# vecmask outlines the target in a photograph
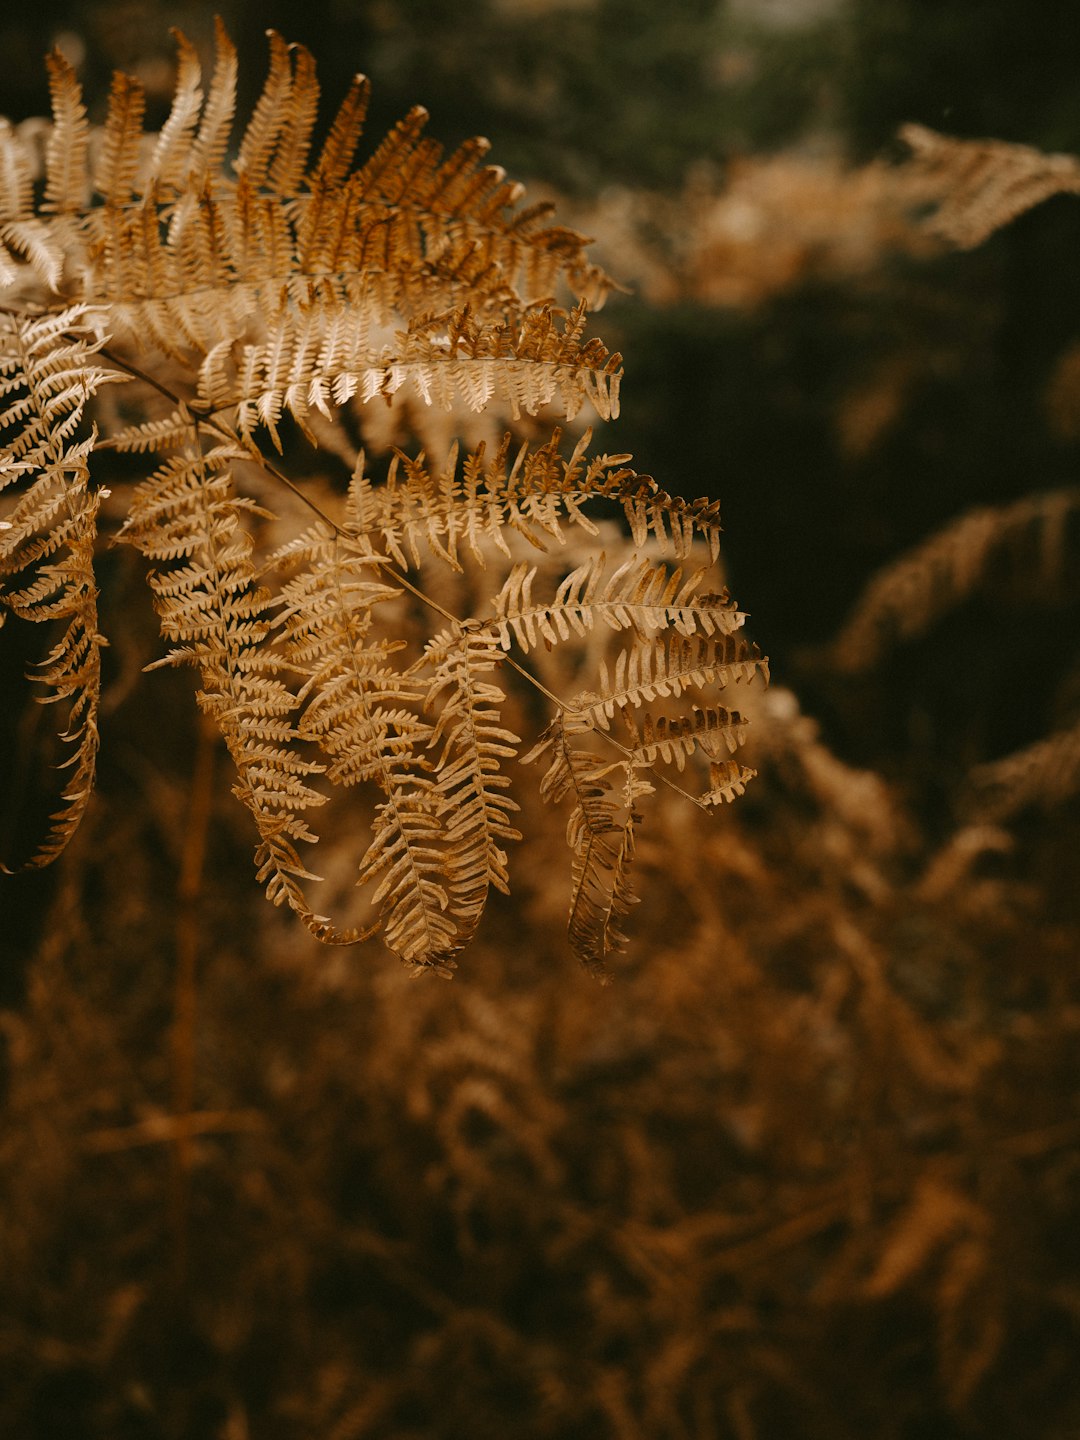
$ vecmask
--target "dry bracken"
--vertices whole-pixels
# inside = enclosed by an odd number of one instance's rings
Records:
[[[448,155],[425,135],[426,112],[414,108],[365,159],[355,159],[368,98],[368,81],[357,76],[319,148],[311,149],[320,93],[311,54],[271,32],[269,76],[233,150],[237,53],[219,22],[215,64],[206,84],[195,48],[180,34],[172,112],[158,135],[145,135],[140,83],[117,73],[102,130],[92,131],[76,74],[58,51],[48,61],[54,119],[43,146],[6,122],[0,133],[1,428],[0,598],[11,617],[65,626],[36,673],[49,699],[65,704],[71,779],[31,865],[55,858],[77,826],[93,788],[101,648],[94,563],[101,500],[115,488],[116,536],[142,553],[167,652],[157,663],[194,666],[201,709],[220,730],[235,767],[235,789],[257,826],[256,870],[273,903],[289,905],[320,940],[349,944],[378,932],[409,966],[448,974],[479,923],[489,891],[509,888],[507,845],[518,838],[507,768],[521,742],[503,717],[499,671],[516,670],[544,694],[555,715],[528,757],[546,757],[545,796],[572,802],[570,942],[591,971],[622,944],[637,826],[660,765],[682,772],[696,750],[712,764],[695,800],[705,809],[740,792],[750,772],[728,758],[744,733],[740,715],[714,703],[716,690],[766,672],[763,657],[738,634],[744,619],[715,577],[720,529],[716,503],[673,498],[619,455],[590,455],[588,434],[565,457],[559,429],[538,443],[479,445],[441,460],[398,452],[386,473],[371,473],[362,454],[337,508],[316,501],[267,458],[304,437],[325,444],[344,406],[374,407],[406,393],[425,406],[574,417],[588,404],[604,421],[617,415],[621,363],[587,327],[611,282],[585,255],[586,238],[552,222],[548,206],[520,207],[522,188],[486,160],[487,142],[477,138]],[[338,792],[375,796],[357,808],[359,915],[340,921],[317,909],[309,860],[316,811]],[[511,658],[600,631],[591,687],[560,698]],[[489,567],[488,595],[472,615],[451,613],[420,583],[431,565]],[[596,546],[595,503],[624,516],[632,539],[611,564]],[[117,453],[152,457],[140,482],[118,481]],[[563,552],[567,563],[541,575],[524,557]],[[124,381],[123,402],[95,406],[99,388]],[[437,617],[418,641],[407,607]]]

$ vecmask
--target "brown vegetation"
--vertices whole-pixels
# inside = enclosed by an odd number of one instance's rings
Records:
[[[685,568],[715,564],[716,509],[660,494],[613,456],[606,464],[537,440],[459,469],[404,454],[374,485],[356,461],[366,413],[298,416],[324,445],[297,483],[335,525],[296,537],[304,508],[248,443],[267,424],[299,465],[286,388],[262,384],[208,429],[213,345],[191,331],[222,316],[161,312],[144,296],[131,323],[186,336],[160,374],[188,395],[189,460],[147,482],[139,459],[79,455],[70,385],[58,385],[62,456],[43,474],[76,478],[56,549],[19,553],[47,584],[12,609],[52,602],[100,689],[96,719],[77,697],[68,725],[81,790],[103,733],[95,802],[76,793],[53,838],[68,848],[50,870],[5,878],[26,984],[4,1009],[3,1224],[0,1230],[0,1430],[13,1435],[176,1440],[424,1440],[506,1436],[554,1440],[927,1440],[1064,1440],[1079,1427],[1080,1257],[1076,1236],[1080,1163],[1075,654],[1059,643],[1047,727],[1025,750],[934,755],[929,776],[841,759],[789,688],[740,685],[738,716],[710,707],[627,717],[622,753],[598,740],[622,685],[611,644],[712,645],[711,662],[756,671],[727,601],[672,576],[661,540]],[[312,619],[319,574],[346,575],[362,612],[387,604],[381,656],[403,640],[435,688],[453,692],[476,651],[475,712],[500,748],[542,731],[553,696],[572,697],[544,738],[548,791],[580,787],[569,834],[590,915],[570,935],[587,968],[615,970],[607,988],[566,957],[565,822],[544,806],[540,778],[507,763],[520,814],[485,770],[486,871],[443,872],[457,941],[471,937],[468,971],[449,986],[412,978],[382,952],[320,946],[289,913],[262,905],[247,866],[250,818],[227,792],[241,737],[224,688],[240,675],[250,709],[271,670],[222,671],[199,626],[177,615],[161,507],[168,476],[179,477],[181,531],[198,492],[232,557],[214,591],[245,597],[224,628],[265,623],[252,556],[292,550],[273,654],[312,687],[332,650]],[[935,644],[955,613],[985,597],[1071,614],[1076,493],[1056,490],[966,514],[876,576],[831,650],[811,657],[851,715],[892,717],[899,684],[889,658]],[[799,189],[806,241],[720,258],[752,278],[710,298],[750,304],[814,271],[864,269],[879,242],[918,260],[927,242],[895,200],[952,167],[981,176],[970,226],[947,185],[941,211],[957,234],[1009,217],[1070,167],[916,135],[935,175],[872,168],[847,191],[838,171]],[[110,205],[88,208],[54,254],[39,230],[6,231],[18,279],[4,334],[78,363],[104,430],[176,427],[160,392],[114,387],[101,336],[81,314],[25,314],[51,267],[81,256],[98,306]],[[399,670],[380,755],[439,750],[452,777],[456,709],[425,706],[417,670]],[[322,810],[323,889],[342,904],[381,811]],[[709,814],[660,783],[642,820],[638,805],[658,757],[684,789],[703,748],[714,788],[741,789],[744,772],[727,757],[749,721],[745,754],[759,776],[736,804]],[[196,647],[205,703],[197,716],[179,669],[140,673],[159,653],[137,548],[155,557],[157,603],[172,644]],[[97,556],[93,585],[115,626],[106,650],[90,615],[88,522],[100,515],[138,542]],[[13,775],[28,777],[49,710],[29,704],[5,719]],[[307,726],[331,772],[375,761],[341,747],[313,704]],[[827,213],[854,219],[867,195],[873,215],[852,247],[822,240]],[[381,918],[406,958],[416,908],[396,894]],[[622,880],[631,857],[643,879],[629,950],[612,958],[632,899]],[[267,338],[250,330],[243,362],[228,374],[269,374]],[[627,549],[626,520],[639,557],[616,583],[595,557]],[[1011,715],[1025,703],[1002,646],[999,702]],[[510,685],[504,658],[512,640],[539,685]],[[478,620],[432,641],[429,607]],[[227,441],[238,494],[224,497],[214,455]],[[45,680],[60,696],[76,670],[60,650]],[[904,366],[878,387],[902,415]],[[576,239],[550,243],[595,281]],[[8,393],[9,414],[33,388],[26,365]],[[36,500],[34,539],[46,536],[51,489]],[[528,838],[505,871],[501,843],[515,828]],[[686,254],[712,254],[716,215]],[[584,526],[574,506],[587,489],[600,511]],[[607,855],[589,877],[589,835]]]

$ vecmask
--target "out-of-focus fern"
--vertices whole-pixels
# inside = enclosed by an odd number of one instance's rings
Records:
[[[894,643],[915,640],[947,613],[978,592],[1000,587],[1002,574],[1009,575],[1011,589],[1038,590],[1047,599],[1064,599],[1069,591],[1080,489],[1074,487],[1027,495],[1011,504],[970,510],[885,567],[868,584],[832,648],[832,660],[842,671],[857,672],[874,666]],[[906,125],[900,133],[913,152],[907,168],[935,198],[925,225],[955,247],[973,248],[1020,215],[1057,194],[1080,195],[1080,160],[1068,154],[1047,154],[1031,147],[991,140],[971,141],[944,136],[919,125]],[[1011,754],[975,767],[966,799],[983,818],[1003,819],[1028,805],[1050,807],[1080,790],[1080,723],[1073,722]]]

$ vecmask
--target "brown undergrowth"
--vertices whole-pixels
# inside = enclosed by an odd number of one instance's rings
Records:
[[[602,991],[560,958],[563,915],[546,879],[563,839],[532,799],[541,850],[514,897],[494,909],[467,986],[419,985],[389,966],[316,963],[294,930],[212,886],[172,899],[181,856],[162,842],[188,808],[193,750],[146,784],[139,804],[109,786],[65,870],[20,1014],[6,1017],[9,1077],[2,1151],[7,1183],[0,1418],[6,1433],[91,1435],[315,1437],[530,1436],[766,1437],[1067,1434],[1077,1418],[1073,1368],[1078,1312],[1074,1215],[1080,1117],[1057,1099],[1075,1085],[1080,998],[1070,972],[1076,915],[1048,910],[1050,852],[1003,872],[1004,831],[969,828],[931,855],[882,783],[835,760],[787,692],[777,691],[755,716],[762,784],[709,827],[665,801],[638,854],[651,883],[637,919],[640,937],[615,986]],[[178,1117],[167,1046],[174,960],[196,905],[201,939],[193,1110]],[[245,838],[219,797],[207,833],[211,874],[242,866]],[[180,1132],[187,1150],[185,1234],[163,1202]]]

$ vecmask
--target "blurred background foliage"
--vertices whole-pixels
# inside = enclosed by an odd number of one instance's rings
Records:
[[[264,914],[247,866],[251,840],[225,792],[213,805],[201,916],[196,1137],[179,1135],[170,1030],[184,915],[174,898],[199,743],[184,675],[131,683],[155,645],[140,578],[123,557],[105,561],[112,606],[124,607],[96,818],[52,874],[11,882],[4,904],[6,1090],[0,1429],[15,1436],[249,1440],[504,1436],[825,1440],[1064,1440],[1080,1432],[1080,1163],[1076,756],[1059,761],[1060,783],[987,811],[971,778],[1080,720],[1076,505],[1066,503],[1055,535],[1022,503],[1045,491],[1075,496],[1080,428],[1080,204],[1053,199],[966,254],[930,244],[893,180],[903,122],[1080,153],[1073,5],[987,0],[327,0],[319,6],[221,0],[251,105],[263,78],[267,25],[312,48],[330,112],[356,68],[373,77],[370,141],[418,102],[445,144],[486,133],[497,161],[597,239],[597,256],[625,285],[594,325],[626,358],[622,419],[598,439],[674,490],[721,497],[731,583],[779,683],[755,712],[760,776],[744,800],[710,828],[667,814],[651,840],[633,951],[613,990],[598,992],[570,969],[547,873],[562,868],[560,822],[531,809],[517,893],[489,919],[482,947],[452,987],[408,984],[382,953],[326,957]],[[163,120],[173,82],[170,24],[210,51],[212,15],[202,4],[60,0],[0,17],[7,115],[47,114],[41,54],[59,39],[102,113],[113,66],[137,72]],[[953,521],[1007,506],[1020,518],[967,569],[915,571],[931,619],[905,641],[902,596],[873,656],[844,665],[832,644],[873,576]],[[12,755],[28,738],[6,706],[0,743]],[[6,691],[23,658],[4,651]]]

